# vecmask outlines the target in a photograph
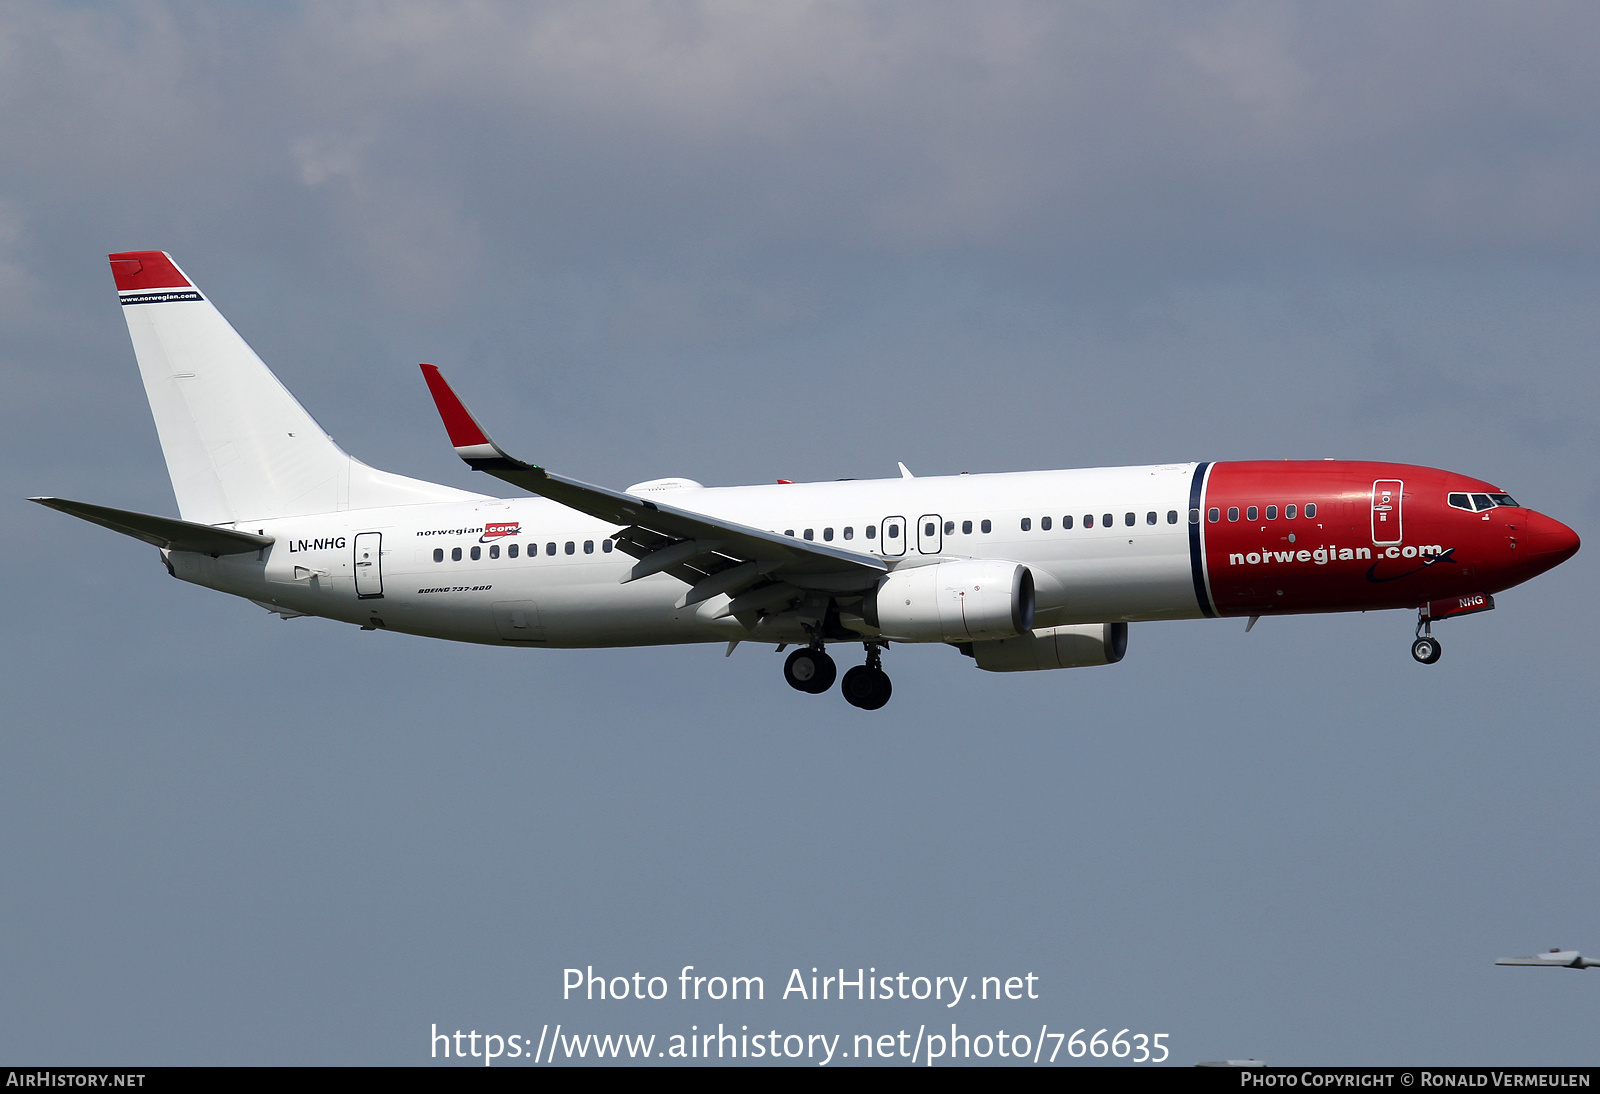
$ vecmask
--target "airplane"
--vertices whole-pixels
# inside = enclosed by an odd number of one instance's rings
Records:
[[[1496,960],[1495,965],[1549,967],[1559,967],[1581,969],[1592,967],[1600,967],[1600,960],[1585,958],[1577,950],[1564,950],[1559,947],[1552,947],[1548,952],[1529,956],[1507,957]]]
[[[893,691],[881,660],[890,644],[949,644],[989,672],[1029,671],[1114,664],[1124,658],[1130,622],[1246,617],[1248,631],[1261,616],[1394,609],[1418,612],[1412,656],[1423,665],[1440,660],[1432,623],[1494,609],[1494,596],[1566,561],[1581,545],[1574,531],[1481,479],[1422,466],[1360,461],[1223,461],[916,478],[902,463],[899,478],[709,488],[686,478],[657,478],[620,491],[585,483],[507,455],[431,363],[420,367],[455,452],[471,468],[531,495],[502,498],[380,471],[348,455],[321,429],[167,252],[138,250],[108,256],[181,516],[180,520],[46,496],[29,499],[156,546],[172,577],[244,598],[284,618],[319,616],[373,629],[498,646],[584,648],[696,643],[774,642],[792,688],[820,695],[838,675],[829,646],[861,644],[865,660],[844,673],[840,691],[855,708],[881,709]]]

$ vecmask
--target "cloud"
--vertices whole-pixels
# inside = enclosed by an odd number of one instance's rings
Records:
[[[794,247],[875,263],[933,258],[1038,272],[1115,268],[1141,280],[1321,251],[1383,261],[1481,253],[1588,262],[1599,239],[1591,195],[1600,179],[1593,132],[1600,78],[1588,61],[1600,39],[1600,13],[1581,6],[1451,9],[1448,19],[1417,7],[1224,4],[1207,6],[650,3],[372,3],[196,11],[182,4],[64,9],[41,3],[11,4],[0,28],[9,77],[0,78],[7,139],[20,155],[5,183],[14,198],[51,201],[40,189],[73,178],[57,201],[180,202],[191,218],[238,222],[240,208],[264,208],[316,227],[271,246],[326,245],[343,234],[376,267],[473,231],[499,262],[518,249],[564,265],[758,263]],[[372,224],[403,219],[418,225],[407,241],[389,240]],[[471,268],[474,244],[450,264]]]
[[[1007,352],[1045,362],[1090,326],[1127,333],[1186,299],[1237,301],[1284,278],[1392,281],[1416,270],[1472,271],[1488,285],[1503,267],[1594,270],[1600,236],[1592,194],[1599,186],[1600,8],[1549,4],[1467,9],[1381,4],[885,4],[364,2],[200,9],[164,2],[67,8],[24,0],[0,13],[0,124],[9,154],[0,194],[28,227],[8,253],[45,286],[87,283],[100,254],[122,247],[163,246],[262,315],[232,314],[277,342],[268,359],[319,361],[355,351],[309,334],[319,314],[351,314],[404,358],[449,353],[509,371],[552,365],[602,379],[613,361],[650,352],[753,352],[901,306],[924,327],[984,312],[1015,324],[975,319],[970,342],[930,333],[925,354],[997,356],[996,337],[1039,341]],[[892,324],[873,337],[904,345]]]

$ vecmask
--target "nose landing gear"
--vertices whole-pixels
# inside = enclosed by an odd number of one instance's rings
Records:
[[[1421,664],[1432,665],[1440,659],[1442,652],[1440,644],[1431,634],[1431,617],[1419,612],[1416,637],[1411,650],[1413,658]]]
[[[867,652],[867,664],[854,667],[847,671],[841,684],[841,690],[847,702],[861,709],[875,710],[885,706],[892,694],[892,685],[890,679],[881,667],[882,645],[870,642],[865,644]]]

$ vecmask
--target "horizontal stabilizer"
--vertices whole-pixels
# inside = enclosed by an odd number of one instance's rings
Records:
[[[273,537],[252,534],[169,518],[51,497],[36,497],[29,500],[164,549],[202,553],[214,556],[260,551],[274,542]]]

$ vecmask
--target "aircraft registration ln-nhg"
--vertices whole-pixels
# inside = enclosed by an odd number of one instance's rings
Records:
[[[828,645],[861,645],[865,662],[846,671],[840,689],[853,706],[877,710],[891,695],[881,656],[890,643],[948,643],[991,672],[1108,665],[1122,659],[1131,622],[1329,612],[1398,609],[1418,612],[1413,658],[1430,665],[1441,655],[1432,622],[1494,608],[1493,595],[1554,567],[1579,550],[1577,534],[1485,481],[1437,469],[1390,463],[1342,461],[1212,462],[993,474],[856,480],[711,488],[683,478],[660,478],[618,491],[584,483],[506,455],[431,364],[421,368],[453,446],[468,466],[533,495],[503,499],[375,470],[340,450],[164,251],[116,253],[109,258],[181,516],[180,520],[48,497],[32,500],[157,546],[172,576],[247,599],[283,617],[320,616],[372,629],[495,645],[579,648],[754,641],[796,646],[783,665],[786,681],[801,692],[824,693],[836,679]]]

